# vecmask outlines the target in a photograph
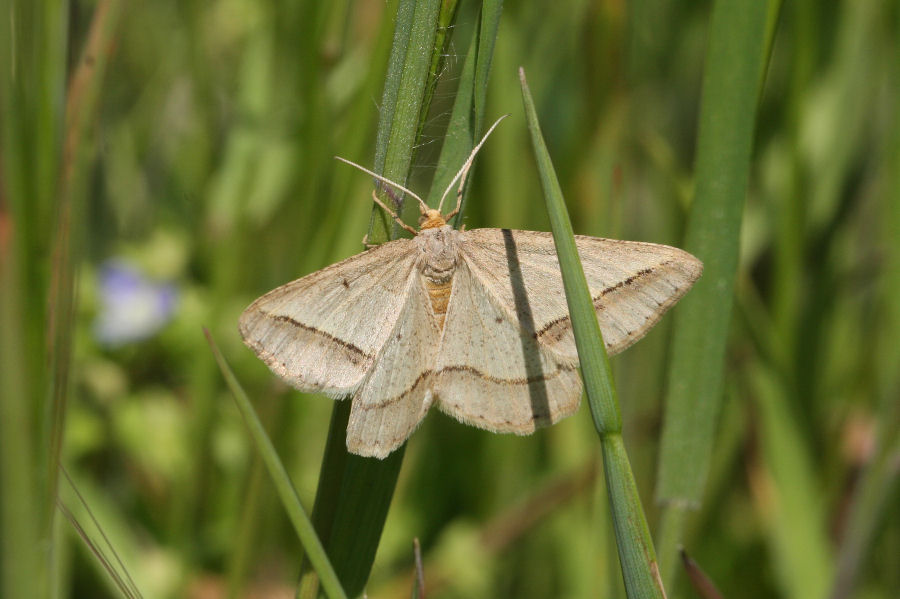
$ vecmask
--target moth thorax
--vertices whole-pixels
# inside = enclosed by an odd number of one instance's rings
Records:
[[[458,260],[457,233],[449,226],[445,225],[439,228],[423,230],[416,236],[415,240],[420,249],[419,268],[425,278],[434,284],[441,284],[449,281],[452,277],[457,265]]]

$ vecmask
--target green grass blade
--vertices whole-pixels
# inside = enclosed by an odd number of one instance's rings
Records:
[[[405,186],[413,158],[416,139],[427,111],[424,101],[428,88],[429,75],[435,76],[430,69],[439,21],[441,0],[404,0],[398,8],[397,26],[385,83],[385,91],[382,101],[382,115],[376,140],[375,171],[393,181]],[[387,227],[375,225],[369,235],[369,243],[379,243],[388,240]],[[372,211],[379,215],[374,221],[386,223],[384,212],[375,206]],[[418,207],[414,212],[411,208],[398,214],[418,215]],[[391,239],[399,235],[398,225],[394,224]]]
[[[445,189],[474,147],[475,139],[481,132],[483,123],[488,79],[502,6],[502,2],[490,1],[483,4],[475,32],[472,37],[464,64],[445,138],[427,202],[431,206],[436,207]],[[467,195],[464,190],[462,210],[451,222],[455,227],[459,224],[465,211],[465,199]],[[472,179],[471,175],[467,180],[467,186]]]
[[[660,540],[660,558],[666,583],[670,583],[677,560],[677,544],[681,542],[683,514],[677,513],[700,502],[710,461],[722,393],[722,375],[738,257],[740,223],[747,187],[761,72],[765,59],[767,3],[753,0],[721,0],[715,3],[711,20],[701,107],[696,164],[696,191],[689,221],[685,249],[704,261],[704,273],[675,315],[673,345],[668,372],[668,385],[658,473],[657,499],[665,505],[664,534]]]
[[[474,95],[474,107],[475,131],[482,131],[484,114],[487,101],[487,93],[489,77],[494,54],[494,50],[503,4],[502,0],[485,0],[482,5],[478,33],[478,49],[475,78]]]
[[[525,78],[524,69],[519,69],[527,119],[557,251],[578,351],[581,361],[581,367],[586,389],[594,390],[588,396],[596,428],[601,434],[621,432],[621,419],[616,392],[612,382],[612,374],[599,326],[574,240],[574,234],[557,179],[538,124],[535,108]]]
[[[476,36],[473,36],[463,67],[452,110],[438,164],[432,182],[429,194],[425,199],[429,206],[436,208],[444,191],[460,167],[454,166],[463,164],[474,146],[475,131],[472,116],[473,108],[474,78],[477,49]],[[461,221],[461,214],[456,216],[452,222],[454,226]]]
[[[58,443],[54,436],[62,433],[54,417],[51,390],[52,373],[48,368],[47,300],[51,267],[49,257],[57,205],[67,61],[68,3],[13,0],[0,4],[0,119],[0,327],[0,531],[0,595],[12,597],[50,597],[57,574],[53,560],[54,520],[56,510],[54,456]]]
[[[351,454],[347,456],[342,482],[335,509],[335,516],[328,546],[329,554],[348,590],[354,596],[361,593],[369,576],[403,460],[405,448],[401,447],[383,460],[362,457]]]
[[[412,0],[400,0],[394,19],[395,25],[394,33],[379,110],[379,118],[376,136],[374,163],[374,172],[383,173],[385,168],[388,146],[391,136],[395,111],[398,104],[398,96],[400,91],[401,75],[405,62],[406,53],[409,47],[416,2]],[[383,233],[383,241],[388,240],[388,232],[386,229]],[[373,204],[373,213],[380,214],[379,210]],[[370,234],[377,234],[375,230]]]
[[[428,77],[422,104],[426,109],[430,107],[438,81],[438,77],[445,65],[454,22],[457,14],[458,0],[442,0],[437,23],[435,27],[435,37],[432,48],[431,64],[429,68],[431,76]],[[419,128],[416,134],[416,138],[421,137],[427,120],[422,117],[419,121]]]
[[[575,244],[574,234],[557,178],[540,130],[534,105],[525,78],[524,70],[519,69],[526,114],[560,265],[586,392],[592,415],[601,443],[605,474],[621,566],[628,598],[657,598],[666,596],[658,575],[655,552],[621,434],[622,422],[611,370],[599,325]]]
[[[288,474],[262,424],[257,416],[249,399],[219,351],[208,331],[204,330],[216,361],[242,415],[259,454],[267,468],[283,505],[302,543],[307,556],[317,573],[322,586],[329,597],[342,598],[347,596],[330,561],[310,519],[303,508]]]
[[[29,411],[30,405],[24,357],[21,352],[21,341],[24,328],[21,324],[22,310],[19,295],[19,244],[14,240],[0,252],[0,348],[0,393],[4,399],[0,403],[0,489],[15,489],[15,493],[6,491],[0,499],[0,527],[4,531],[0,538],[0,575],[3,597],[27,596],[33,591],[32,581],[41,574],[38,552],[33,549],[39,545],[38,518],[36,510],[38,496],[33,475],[36,471],[32,466],[36,461],[33,450],[32,425]]]

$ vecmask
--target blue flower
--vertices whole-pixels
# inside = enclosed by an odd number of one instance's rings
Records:
[[[94,323],[94,335],[104,345],[117,346],[149,338],[157,332],[171,319],[176,306],[177,294],[173,285],[150,281],[136,268],[120,261],[110,260],[101,267],[100,276],[100,311]]]

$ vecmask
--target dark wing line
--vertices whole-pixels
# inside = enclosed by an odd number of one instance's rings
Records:
[[[567,372],[577,369],[580,364],[559,363],[556,371],[548,375],[543,375],[534,377],[507,379],[500,378],[489,375],[471,366],[459,365],[453,365],[435,370],[431,369],[423,370],[412,385],[396,396],[386,399],[375,404],[369,404],[359,407],[366,410],[388,406],[399,401],[414,391],[419,384],[430,376],[434,376],[447,372],[469,372],[489,382],[513,385],[524,385],[543,380],[551,380]]]
[[[374,359],[374,356],[353,344],[312,326],[304,324],[286,315],[275,315],[261,310],[260,312],[266,317],[279,322],[284,322],[296,327],[319,335],[353,352],[366,359]]]
[[[671,263],[671,261],[665,261],[655,268],[646,268],[639,271],[633,275],[611,286],[605,288],[591,298],[595,311],[603,309],[600,302],[607,294],[632,284],[637,280]],[[549,322],[534,334],[539,337],[548,330],[566,321],[570,320],[570,315],[566,315]],[[676,293],[680,289],[676,288]]]

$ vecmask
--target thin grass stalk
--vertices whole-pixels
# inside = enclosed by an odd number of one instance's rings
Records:
[[[141,593],[131,576],[115,546],[96,517],[90,505],[69,473],[61,465],[60,470],[66,481],[70,490],[69,496],[74,495],[77,501],[77,505],[82,516],[86,516],[85,522],[89,521],[99,536],[96,540],[85,529],[80,519],[70,509],[60,496],[57,501],[58,507],[65,518],[69,523],[108,576],[116,588],[127,597],[141,597]]]
[[[62,514],[98,561],[109,576],[112,583],[123,595],[129,599],[135,599],[141,595],[134,593],[129,585],[130,584],[108,557],[106,553],[83,528],[80,522],[61,501],[58,507]]]
[[[347,596],[309,517],[302,506],[288,474],[264,428],[253,408],[252,404],[218,349],[208,331],[203,329],[216,361],[234,398],[259,453],[274,483],[279,496],[304,548],[307,557],[317,573],[323,589],[329,598],[343,598]]]
[[[136,531],[132,514],[109,495],[109,489],[94,481],[92,476],[79,470],[76,465],[65,465],[60,486],[60,501],[92,539],[91,543],[81,542],[76,544],[76,548],[87,559],[98,582],[102,582],[107,590],[106,596],[133,595],[140,596],[142,591],[153,597],[160,596],[172,596],[180,591],[177,581],[159,575],[159,571],[147,560],[147,556],[158,555],[167,549],[142,531]],[[120,578],[126,582],[129,590],[125,590],[113,583],[116,578]],[[109,572],[108,565],[114,566],[118,573]],[[71,523],[58,519],[68,529]],[[78,531],[74,530],[80,541],[85,541]]]
[[[685,249],[704,261],[704,273],[675,315],[672,353],[667,374],[668,384],[658,474],[657,500],[664,505],[659,542],[663,578],[670,587],[678,560],[677,546],[682,543],[687,512],[699,505],[708,472],[722,396],[722,375],[738,258],[740,221],[749,178],[749,169],[762,68],[766,60],[767,3],[754,0],[718,0],[712,13],[702,95],[696,164],[696,192],[689,220]]]
[[[526,82],[524,70],[519,70],[526,116],[539,171],[562,275],[586,392],[594,424],[600,439],[606,480],[621,567],[628,598],[665,598],[652,541],[622,437],[622,423],[617,395],[608,358],[599,325],[575,244],[574,234],[558,181],[541,133],[534,104]]]
[[[413,586],[411,595],[412,599],[425,599],[425,577],[420,544],[418,538],[414,538],[413,542],[414,560],[414,575]]]
[[[84,210],[90,167],[96,158],[95,145],[88,134],[90,124],[95,120],[99,95],[115,32],[118,26],[122,3],[118,0],[101,0],[95,8],[84,47],[68,84],[65,109],[65,136],[62,142],[62,158],[59,177],[59,191],[55,211],[55,232],[51,242],[53,246],[48,304],[48,363],[51,376],[46,426],[49,443],[47,459],[47,491],[50,513],[47,518],[48,536],[54,549],[50,557],[51,584],[55,590],[61,582],[64,556],[57,550],[62,527],[54,524],[58,493],[58,485],[69,390],[69,374],[72,357],[72,342],[77,304],[76,283],[77,266],[81,261],[85,222]]]

